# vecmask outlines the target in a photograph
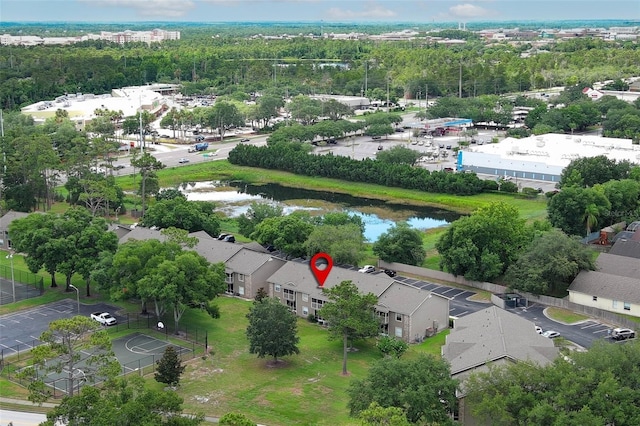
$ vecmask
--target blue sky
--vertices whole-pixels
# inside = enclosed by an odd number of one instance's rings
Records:
[[[221,22],[276,21],[377,22],[457,22],[525,20],[619,19],[640,20],[640,1],[636,0],[476,0],[345,0],[341,1],[323,0],[0,0],[0,22],[14,21],[48,22],[121,22],[154,21]]]

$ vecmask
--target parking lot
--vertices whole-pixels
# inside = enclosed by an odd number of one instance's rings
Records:
[[[88,317],[90,313],[99,311],[106,312],[114,312],[116,308],[110,305],[103,303],[91,305],[79,305],[80,309],[79,314],[77,301],[73,299],[67,299],[40,306],[15,313],[3,315],[0,319],[0,355],[3,357],[27,351],[41,344],[39,337],[49,326],[50,322],[58,319],[67,318],[77,315],[84,315]],[[119,321],[123,319],[114,314]]]

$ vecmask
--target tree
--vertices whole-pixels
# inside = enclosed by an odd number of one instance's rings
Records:
[[[375,305],[378,299],[373,293],[360,294],[358,288],[350,281],[343,281],[330,289],[323,288],[323,293],[328,296],[328,300],[319,311],[318,316],[329,322],[329,339],[343,339],[343,356],[342,375],[348,375],[347,364],[348,343],[349,339],[356,339],[370,337],[378,335],[380,324],[375,311]]]
[[[111,340],[106,330],[101,328],[97,322],[87,317],[81,316],[55,320],[50,323],[48,329],[41,334],[40,339],[43,344],[35,347],[31,351],[33,358],[33,366],[26,369],[21,373],[23,377],[31,380],[29,387],[29,400],[39,403],[45,401],[49,395],[44,380],[48,373],[55,372],[64,372],[67,380],[67,387],[68,395],[72,397],[83,380],[92,383],[114,378],[120,373],[120,364],[115,360],[111,345]]]
[[[284,251],[290,257],[298,257],[303,256],[306,252],[304,245],[305,241],[314,228],[312,224],[295,214],[291,214],[287,216],[267,218],[260,223],[255,227],[255,231],[251,234],[251,238],[257,241],[261,244],[271,244],[278,249]]]
[[[398,223],[388,231],[380,236],[373,246],[373,252],[384,261],[403,263],[411,265],[421,265],[426,256],[420,231],[411,227],[406,223]]]
[[[165,392],[146,388],[142,377],[134,376],[130,378],[123,378],[109,381],[100,387],[85,386],[78,395],[66,396],[57,406],[47,413],[47,421],[40,425],[47,426],[53,426],[61,424],[94,426],[113,425],[152,425],[195,426],[201,424],[205,418],[202,414],[185,416],[182,412],[183,399],[173,392]]]
[[[300,122],[304,125],[308,125],[313,123],[318,120],[319,117],[322,113],[322,103],[318,100],[309,98],[308,96],[299,95],[291,99],[291,100],[285,107],[290,113],[292,118]]]
[[[379,338],[376,346],[385,357],[392,357],[399,358],[408,350],[409,346],[406,342],[402,340],[395,337],[383,336]]]
[[[273,357],[276,364],[279,357],[300,353],[298,347],[299,339],[297,332],[297,320],[294,314],[290,312],[287,306],[282,304],[278,299],[266,297],[259,301],[255,301],[247,315],[249,322],[246,332],[250,345],[249,352],[253,354],[257,354],[260,359],[268,355]]]
[[[133,167],[138,169],[141,176],[140,191],[142,202],[141,209],[143,217],[145,213],[147,187],[147,181],[151,178],[155,178],[155,171],[160,170],[166,166],[157,160],[146,151],[142,156],[138,157],[137,153],[134,153],[130,163]]]
[[[563,188],[570,185],[567,182],[574,171],[577,171],[583,179],[583,185],[587,187],[591,187],[597,184],[602,184],[611,180],[619,180],[628,178],[631,167],[631,164],[627,161],[620,161],[612,160],[602,155],[594,157],[585,157],[574,160],[566,167],[562,170],[559,186]]]
[[[212,128],[217,128],[222,140],[227,129],[232,126],[244,126],[244,117],[233,103],[222,101],[217,101],[213,107],[207,109],[205,113],[205,119],[208,126]]]
[[[436,247],[441,257],[440,266],[456,276],[463,275],[468,279],[483,281],[491,280],[503,274],[506,270],[518,257],[525,246],[531,241],[533,234],[519,215],[519,211],[515,207],[499,202],[480,208],[470,216],[454,221],[436,243]]]
[[[605,226],[609,224],[605,219],[608,218],[611,208],[611,204],[606,197],[602,190],[598,188],[584,188],[576,186],[568,186],[556,194],[550,199],[547,206],[548,218],[552,226],[560,229],[566,233],[572,235],[584,235],[588,218],[590,226],[597,222]]]
[[[358,417],[362,422],[363,426],[410,426],[411,424],[407,419],[404,410],[398,407],[382,407],[376,402],[372,402],[367,409],[361,411]]]
[[[186,367],[182,365],[181,359],[173,346],[169,345],[165,350],[161,359],[156,362],[157,365],[154,377],[157,382],[168,384],[170,386],[176,386],[179,384],[180,378]]]
[[[558,358],[555,362],[543,366],[527,362],[511,363],[501,366],[491,366],[488,371],[472,374],[465,382],[465,400],[474,415],[479,421],[499,425],[528,424],[543,424],[577,426],[588,425],[639,424],[640,414],[635,408],[636,391],[640,378],[634,369],[640,356],[640,346],[635,342],[623,345],[614,345],[604,342],[596,342],[587,352],[572,351],[569,357]]]
[[[409,360],[402,360],[394,358],[385,358],[372,365],[364,379],[357,379],[352,382],[347,392],[350,399],[348,405],[352,416],[357,416],[370,407],[372,403],[376,403],[383,407],[395,407],[405,410],[407,419],[412,423],[454,424],[449,417],[455,406],[458,382],[451,378],[449,367],[446,361],[422,353],[418,358]]]
[[[591,255],[591,251],[576,238],[568,236],[559,230],[553,230],[544,233],[533,240],[516,262],[507,269],[505,279],[510,288],[538,294],[555,295],[562,297],[566,296],[566,290],[581,270],[595,270],[595,264]]]
[[[265,219],[273,217],[280,217],[283,215],[283,211],[280,206],[263,203],[252,202],[247,212],[240,215],[237,220],[238,222],[238,227],[239,231],[243,236],[248,237],[255,231],[255,227]]]
[[[215,207],[213,203],[202,201],[189,201],[183,197],[175,197],[170,199],[164,199],[157,202],[148,208],[142,220],[142,224],[147,227],[155,226],[162,229],[173,227],[183,229],[190,232],[204,231],[211,236],[217,237],[220,230],[219,222],[215,214]]]
[[[227,413],[220,418],[219,423],[222,426],[256,426],[256,423],[252,421],[244,415],[239,413],[234,413],[230,412],[232,413]]]
[[[376,155],[376,159],[379,161],[390,164],[403,164],[411,166],[414,166],[419,158],[423,155],[418,151],[407,148],[400,145],[397,145],[388,150],[380,152]]]
[[[312,256],[320,252],[328,253],[336,264],[346,264],[357,265],[364,257],[364,253],[365,247],[363,234],[361,229],[358,225],[352,224],[344,225],[323,225],[315,227],[308,237],[304,244],[307,256]]]

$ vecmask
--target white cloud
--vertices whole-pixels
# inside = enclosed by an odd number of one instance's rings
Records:
[[[486,16],[489,14],[488,10],[476,5],[465,3],[466,4],[457,5],[449,8],[449,11],[452,16],[459,18],[474,18]]]
[[[194,1],[190,0],[80,0],[93,6],[127,9],[133,9],[138,17],[155,17],[174,18],[186,15],[188,11],[195,7]]]
[[[396,12],[381,6],[376,6],[360,11],[338,8],[330,8],[327,12],[328,17],[332,19],[341,20],[364,19],[371,19],[392,18],[397,16]]]

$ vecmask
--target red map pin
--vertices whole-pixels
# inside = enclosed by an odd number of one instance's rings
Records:
[[[310,265],[311,270],[319,285],[319,287],[323,287],[324,283],[332,268],[333,264],[332,258],[326,253],[320,252],[315,255],[311,258]],[[318,266],[318,262],[322,268],[321,270]]]

